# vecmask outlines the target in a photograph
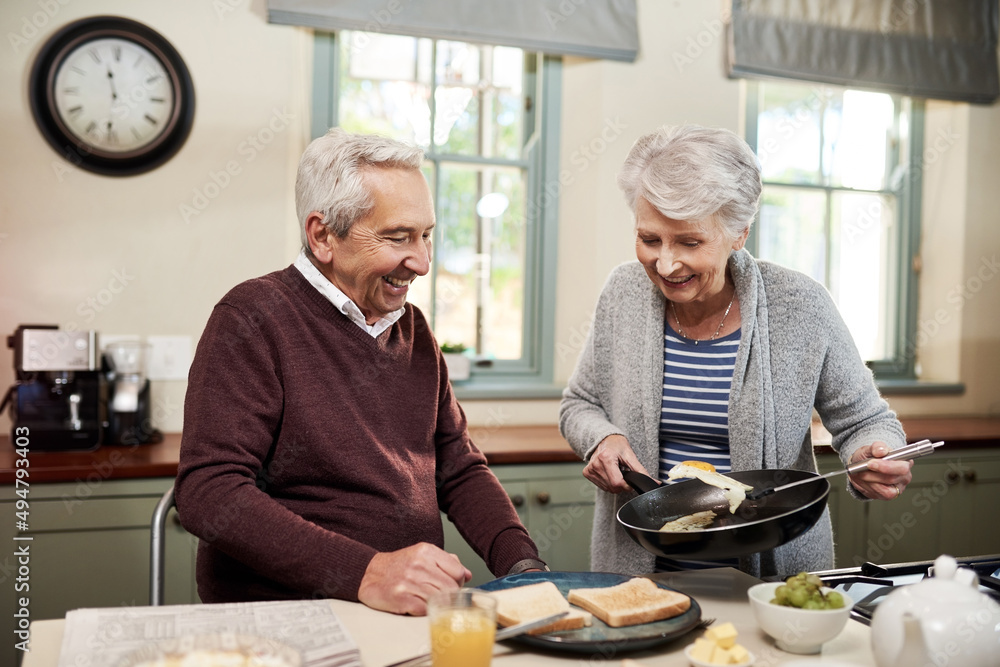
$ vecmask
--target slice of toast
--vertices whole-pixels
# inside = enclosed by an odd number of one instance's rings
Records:
[[[592,615],[585,610],[571,608],[569,603],[553,582],[547,581],[493,592],[492,596],[497,600],[497,619],[501,626],[511,626],[563,611],[570,611],[568,615],[550,624],[531,631],[527,634],[536,635],[555,631],[576,629],[591,625]]]
[[[579,589],[570,590],[568,598],[569,602],[591,612],[610,627],[619,627],[647,623],[677,616],[690,608],[691,601],[689,597],[680,593],[660,588],[650,579],[638,577],[611,587]]]

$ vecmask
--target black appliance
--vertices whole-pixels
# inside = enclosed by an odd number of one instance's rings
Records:
[[[826,585],[835,590],[846,593],[856,602],[851,614],[856,620],[869,625],[878,603],[896,588],[921,581],[933,574],[933,560],[881,565],[868,562],[858,567],[820,571],[814,573],[821,577]],[[979,589],[1000,603],[1000,554],[977,556],[956,558],[960,567],[975,570],[979,579]]]
[[[135,341],[121,341],[109,344],[103,354],[99,353],[97,331],[63,331],[54,325],[21,325],[7,341],[14,352],[15,382],[0,403],[1,413],[9,401],[11,406],[11,441],[16,442],[18,436],[27,436],[32,450],[41,451],[91,450],[102,444],[117,445],[139,445],[162,441],[162,434],[152,427],[150,385],[145,373],[146,345]]]
[[[107,383],[106,426],[102,443],[114,445],[133,445],[149,443],[160,440],[160,433],[152,428],[151,417],[150,384],[145,371],[147,352],[147,346],[137,341],[120,341],[106,345],[103,357],[103,367]]]
[[[21,325],[8,340],[8,346],[14,350],[15,382],[0,404],[0,412],[9,400],[11,405],[12,443],[19,436],[28,436],[32,451],[92,450],[100,444],[104,418],[102,406],[102,376],[97,348],[97,334],[93,331],[62,331],[52,325]]]

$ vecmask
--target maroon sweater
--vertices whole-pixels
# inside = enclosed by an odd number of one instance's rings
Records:
[[[355,600],[366,567],[374,555],[423,542],[444,546],[439,510],[445,512],[495,575],[503,575],[520,559],[537,558],[537,551],[481,452],[470,441],[463,412],[454,398],[435,339],[420,311],[407,304],[404,315],[388,330],[374,339],[335,308],[293,267],[237,285],[215,308],[199,343],[189,376],[175,501],[184,527],[200,539],[197,568],[199,594],[204,602],[321,597]]]

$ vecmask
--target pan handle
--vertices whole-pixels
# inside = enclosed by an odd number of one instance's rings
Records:
[[[626,483],[639,494],[650,492],[660,487],[661,483],[654,479],[646,475],[631,470],[624,465],[620,465],[621,472]]]

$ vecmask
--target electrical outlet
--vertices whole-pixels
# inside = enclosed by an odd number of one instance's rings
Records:
[[[191,354],[192,340],[190,336],[148,336],[147,341],[150,346],[148,372],[149,380],[186,380],[191,361]]]

